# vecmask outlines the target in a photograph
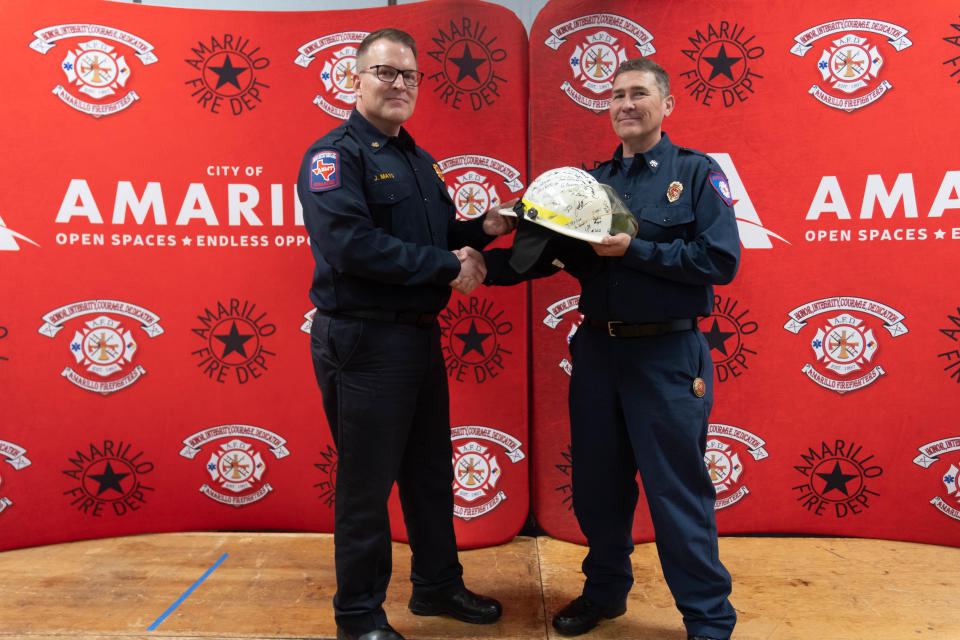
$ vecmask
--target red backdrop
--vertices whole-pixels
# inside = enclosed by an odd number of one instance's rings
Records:
[[[715,314],[701,322],[713,348],[717,392],[707,461],[716,480],[720,532],[824,533],[960,544],[960,401],[960,296],[953,281],[960,238],[960,168],[954,148],[960,127],[950,108],[960,91],[960,13],[944,0],[906,8],[894,3],[749,4],[550,1],[527,36],[512,11],[480,2],[429,2],[374,10],[302,13],[193,11],[82,0],[34,5],[6,2],[1,30],[14,53],[0,110],[3,183],[0,205],[0,548],[131,533],[191,529],[266,529],[331,531],[336,463],[308,355],[310,256],[293,187],[302,151],[353,107],[347,72],[357,43],[368,30],[394,24],[416,36],[424,81],[410,131],[437,159],[464,218],[494,200],[518,196],[530,176],[563,164],[586,165],[608,158],[616,144],[606,111],[611,62],[650,54],[671,72],[677,108],[664,125],[675,142],[712,153],[730,178],[744,249],[741,271],[733,285],[717,289]],[[569,504],[566,342],[577,322],[575,282],[563,275],[534,284],[529,307],[525,288],[480,290],[454,299],[441,319],[451,389],[458,539],[465,548],[507,541],[521,528],[529,508],[550,536],[581,541]],[[639,508],[636,539],[653,537],[645,508]],[[528,369],[527,329],[532,330],[532,368]],[[394,502],[395,536],[405,534]]]
[[[434,2],[373,10],[302,13],[180,10],[85,0],[72,2],[4,3],[3,35],[16,53],[7,96],[1,106],[4,187],[0,199],[0,387],[4,388],[0,440],[0,548],[147,531],[206,529],[265,529],[332,530],[336,457],[323,416],[308,349],[312,263],[294,186],[299,163],[309,144],[342,121],[354,103],[349,77],[357,44],[368,31],[391,25],[410,31],[419,44],[419,65],[426,75],[409,131],[441,164],[463,218],[519,194],[526,177],[527,34],[513,12],[481,2]],[[440,319],[451,389],[458,536],[464,547],[507,541],[524,525],[529,507],[526,292],[518,287],[456,295]],[[395,536],[405,536],[397,502],[393,502]]]
[[[530,33],[531,177],[561,164],[590,166],[611,156],[616,144],[605,103],[617,60],[650,55],[670,72],[677,107],[663,125],[675,143],[713,154],[729,177],[744,250],[739,275],[731,285],[717,288],[714,315],[700,322],[712,348],[716,383],[707,459],[718,493],[717,514],[720,533],[789,532],[866,536],[959,545],[960,383],[960,294],[953,280],[960,243],[960,166],[956,149],[960,125],[950,109],[960,95],[960,17],[954,4],[940,1],[908,6],[897,2],[807,3],[674,3],[553,0],[539,15]],[[554,537],[583,540],[570,507],[568,435],[564,403],[546,394],[534,394],[532,484],[536,519]],[[576,282],[566,277],[535,283],[532,300],[533,389],[565,389],[568,335],[581,319],[575,308]],[[637,541],[654,537],[647,509],[641,504],[634,524]]]

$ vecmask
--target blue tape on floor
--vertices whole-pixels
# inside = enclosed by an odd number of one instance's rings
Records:
[[[228,554],[224,553],[196,582],[192,585],[159,617],[147,628],[147,631],[155,630],[157,626],[165,620],[201,583],[227,558]]]

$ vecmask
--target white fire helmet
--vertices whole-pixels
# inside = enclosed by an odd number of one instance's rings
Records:
[[[600,242],[604,236],[622,233],[635,237],[638,231],[638,222],[616,193],[610,186],[600,183],[592,176],[582,169],[566,166],[544,172],[531,183],[513,210],[526,221],[531,221],[558,233],[590,242]]]

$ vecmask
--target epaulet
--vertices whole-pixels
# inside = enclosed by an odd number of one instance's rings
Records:
[[[704,152],[695,149],[679,146],[677,147],[680,151],[707,158],[709,158],[708,154]]]
[[[350,140],[347,124],[343,123],[324,135],[314,143],[313,148],[324,147],[340,147],[345,140]]]

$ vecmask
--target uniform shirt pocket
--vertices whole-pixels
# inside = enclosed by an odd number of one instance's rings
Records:
[[[686,226],[693,222],[695,218],[692,208],[687,204],[680,204],[673,206],[647,206],[642,208],[639,215],[640,229],[638,236],[648,240],[671,240],[685,237]]]
[[[455,205],[451,195],[447,188],[446,184],[442,182],[438,182],[438,189],[440,196],[441,201],[445,202],[450,205]]]
[[[411,201],[410,197],[413,190],[411,186],[399,180],[379,180],[369,184],[366,194],[367,202],[374,224],[390,233],[394,233],[396,224],[395,213],[401,210],[405,204]]]
[[[400,203],[406,199],[411,195],[412,191],[411,185],[405,183],[399,180],[394,179],[392,180],[378,180],[369,185],[367,194],[368,204],[384,207],[389,207]]]

